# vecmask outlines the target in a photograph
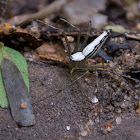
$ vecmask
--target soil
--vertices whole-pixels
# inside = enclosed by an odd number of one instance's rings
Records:
[[[82,72],[75,72],[72,74],[70,74],[70,69],[51,65],[45,64],[38,60],[39,61],[33,62],[28,62],[29,72],[30,88],[30,92],[34,113],[36,120],[36,124],[31,127],[19,127],[12,118],[9,109],[4,109],[0,108],[0,140],[63,140],[113,140],[140,140],[140,118],[135,112],[138,104],[139,94],[139,89],[130,83],[125,79],[122,80],[129,85],[131,89],[124,89],[119,92],[124,96],[121,99],[114,102],[114,92],[121,87],[121,86],[114,81],[109,72],[105,71],[96,71],[88,73]],[[121,112],[117,113],[116,109],[122,102],[126,103],[124,99],[125,95],[131,98],[127,102],[127,106],[121,107]],[[109,122],[111,129],[109,133],[106,133],[105,124]],[[99,100],[98,104],[94,104],[91,100],[95,95]],[[116,124],[116,117],[121,117],[122,121],[120,124]],[[82,74],[86,74],[70,86],[67,86],[70,84],[76,79],[82,75]],[[57,92],[63,88],[62,92]],[[114,84],[118,87],[112,86]]]

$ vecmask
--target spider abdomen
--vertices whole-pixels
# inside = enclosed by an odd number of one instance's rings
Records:
[[[84,48],[82,52],[77,52],[70,56],[70,60],[75,61],[81,61],[85,59],[85,57],[91,57],[96,55],[98,51],[99,49],[100,51],[100,49],[108,37],[109,37],[111,30],[106,30],[108,31],[105,31],[93,41]]]

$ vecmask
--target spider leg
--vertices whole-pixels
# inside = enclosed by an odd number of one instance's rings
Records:
[[[79,67],[74,68],[74,70],[87,71],[91,71],[101,68],[108,68],[104,65],[87,65],[83,67],[81,67],[77,68]]]
[[[79,29],[78,34],[76,45],[74,49],[73,53],[76,53],[78,50],[80,40],[81,36],[81,31]]]
[[[62,34],[64,37],[67,44],[69,57],[71,56],[71,49],[70,44],[66,35],[64,31],[62,30],[61,29]]]
[[[79,31],[79,28],[70,23],[66,20],[62,18],[60,18],[60,20],[68,24],[74,28]]]
[[[74,53],[78,51],[79,44],[81,36],[81,32],[79,28],[70,23],[66,20],[62,18],[59,19],[62,20],[64,22],[65,22],[74,28],[78,31],[78,35],[76,45],[73,52]]]
[[[46,25],[58,31],[59,32],[61,32],[65,39],[68,49],[69,58],[71,55],[71,49],[70,44],[64,31],[63,30],[53,26],[47,23],[40,20],[35,20]]]
[[[91,25],[91,20],[89,23],[88,31],[83,43],[82,47],[81,47],[80,51],[84,51],[83,50],[85,47],[87,43],[88,39],[90,35]]]

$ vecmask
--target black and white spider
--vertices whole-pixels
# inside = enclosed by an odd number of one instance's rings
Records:
[[[45,23],[46,24],[52,28],[58,30],[56,31],[61,32],[65,39],[68,49],[69,58],[70,66],[72,69],[71,73],[72,72],[76,69],[84,69],[86,60],[90,58],[95,56],[101,48],[107,39],[110,35],[111,34],[111,30],[110,29],[108,30],[103,31],[97,38],[93,40],[90,44],[86,45],[87,42],[89,37],[90,27],[89,25],[88,32],[88,33],[82,45],[82,47],[79,46],[80,38],[81,38],[81,34],[80,29],[73,25],[69,23],[64,19],[60,19],[63,21],[69,24],[73,27],[78,30],[78,33],[77,42],[73,52],[71,52],[71,49],[70,44],[67,37],[65,33],[62,29],[57,28],[49,24]],[[92,65],[93,68],[103,67],[102,66],[96,65]],[[87,68],[88,70],[88,66],[86,66]],[[41,22],[40,20],[39,22]]]

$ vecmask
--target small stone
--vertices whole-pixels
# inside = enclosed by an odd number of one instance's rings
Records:
[[[86,123],[85,128],[88,129],[93,125],[94,125],[94,122],[91,120],[90,120]]]
[[[118,86],[114,83],[113,82],[112,86],[115,90],[117,87]]]
[[[35,60],[33,58],[29,58],[28,61],[33,62]]]
[[[70,126],[66,126],[66,128],[69,132],[70,129]]]
[[[130,102],[126,101],[124,102],[122,102],[120,106],[122,109],[125,109],[129,107],[130,106]]]
[[[16,132],[18,129],[19,128],[15,128]]]
[[[119,37],[117,41],[117,42],[122,43],[124,42],[124,38],[120,37]]]
[[[88,131],[84,130],[83,129],[80,133],[81,136],[84,137],[88,136]]]
[[[116,108],[115,111],[116,113],[120,114],[122,112],[121,108]]]
[[[92,98],[91,102],[95,104],[99,103],[98,102],[98,98],[95,96],[96,97]]]
[[[30,53],[29,52],[25,52],[24,55],[25,58],[29,58],[30,57]]]
[[[98,116],[95,120],[95,123],[99,123],[100,121],[99,117]]]
[[[28,47],[24,47],[24,51],[26,52],[30,52],[28,51],[32,50]]]
[[[112,69],[115,65],[111,60],[109,63],[109,65]]]
[[[122,121],[121,117],[117,117],[116,120],[116,124],[121,124],[122,122]]]
[[[114,111],[114,107],[112,105],[108,105],[107,107],[107,111],[113,112]]]
[[[35,137],[38,135],[36,134],[32,135]]]
[[[126,84],[123,80],[120,85],[123,89],[126,87]]]
[[[106,134],[108,134],[108,130],[107,129],[103,129],[103,133]]]
[[[140,59],[140,55],[136,55],[136,57],[139,61]]]
[[[74,41],[74,37],[70,36],[67,36],[67,38],[69,42],[73,42]]]
[[[136,95],[133,97],[138,100],[140,98],[138,97],[140,96]]]
[[[131,97],[130,97],[126,95],[124,97],[125,100],[130,101],[131,101]]]
[[[114,129],[111,127],[107,127],[107,131],[110,132]]]

